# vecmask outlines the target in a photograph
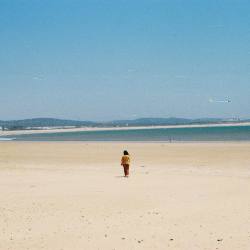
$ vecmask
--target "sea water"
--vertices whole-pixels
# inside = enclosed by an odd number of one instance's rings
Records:
[[[179,141],[250,141],[250,126],[220,126],[216,127],[202,127],[168,128],[139,129],[119,130],[95,131],[70,132],[50,133],[33,134],[19,135],[15,135],[15,140],[20,141],[166,141],[170,142]]]

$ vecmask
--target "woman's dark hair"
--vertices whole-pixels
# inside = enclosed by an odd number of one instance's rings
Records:
[[[128,151],[126,150],[124,150],[123,154],[124,152],[124,155],[129,155]]]

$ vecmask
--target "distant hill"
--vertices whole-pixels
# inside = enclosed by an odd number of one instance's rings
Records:
[[[89,126],[89,127],[93,126],[97,126],[98,124],[94,122],[88,121],[65,120],[62,119],[46,118],[36,118],[32,119],[17,120],[5,121],[0,121],[0,126],[7,128],[13,129],[17,128],[22,129],[30,127],[30,128],[35,127],[54,127],[71,126],[78,127],[85,126]]]
[[[39,118],[19,120],[0,121],[0,126],[6,129],[10,130],[27,129],[46,127],[70,127],[68,126],[77,127],[106,127],[129,126],[150,126],[177,125],[200,124],[206,124],[228,122],[239,122],[240,120],[223,119],[219,118],[208,118],[192,119],[169,117],[171,118],[142,118],[130,120],[118,120],[107,122],[77,121],[79,120],[69,120],[50,118]],[[243,122],[246,121],[250,121],[250,120],[241,120]]]
[[[168,118],[142,118],[131,120],[121,120],[113,121],[108,124],[110,124],[114,126],[151,126],[156,125],[160,126],[167,125],[179,125],[198,124],[209,124],[213,123],[230,122],[226,119],[216,118],[207,118],[191,119],[181,118],[172,117]]]
[[[128,120],[119,120],[110,122],[109,124],[116,126],[145,126],[162,125],[172,125],[185,124],[189,124],[193,121],[191,119],[177,118],[138,118],[140,119]]]

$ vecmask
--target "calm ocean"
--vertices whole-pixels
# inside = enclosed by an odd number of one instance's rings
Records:
[[[131,130],[95,131],[73,132],[49,133],[37,134],[25,135],[21,135],[15,136],[15,140],[20,141],[250,141],[250,126],[234,126],[228,127],[216,127],[182,128],[166,128]],[[4,138],[10,138],[14,136],[6,137]]]

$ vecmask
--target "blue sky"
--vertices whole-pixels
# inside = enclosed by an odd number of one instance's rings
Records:
[[[52,117],[91,120],[105,120],[144,117],[237,117],[245,118],[250,116],[250,2],[246,0],[188,0],[115,1],[92,1],[56,0],[52,1],[26,0],[0,0],[0,80],[1,92],[0,120],[39,117]],[[210,98],[217,100],[231,99],[231,103],[208,102]]]

